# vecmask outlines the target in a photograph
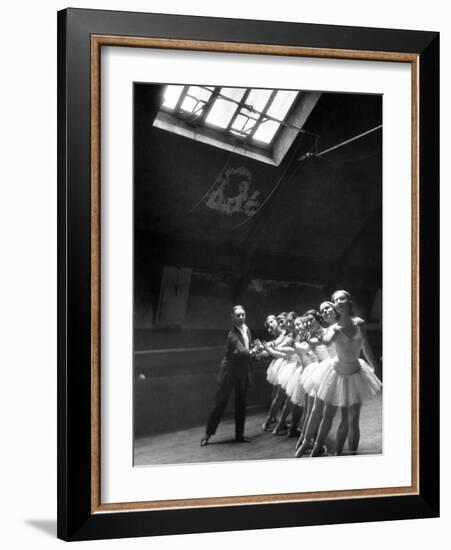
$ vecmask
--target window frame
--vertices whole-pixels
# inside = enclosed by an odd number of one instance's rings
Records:
[[[153,123],[154,127],[164,130],[232,152],[246,156],[262,162],[276,166],[280,164],[299,133],[311,133],[302,129],[304,124],[319,98],[321,93],[298,90],[272,89],[271,94],[262,110],[258,113],[258,117],[248,136],[241,136],[231,131],[234,122],[245,107],[247,98],[253,90],[258,90],[262,88],[246,88],[240,101],[229,99],[238,105],[226,127],[222,128],[206,120],[223,88],[228,86],[216,86],[197,84],[176,84],[171,83],[164,86],[184,86],[174,108],[163,106],[163,92],[159,111]],[[206,105],[200,116],[190,121],[190,111],[182,111],[181,106],[188,94],[188,89],[193,86],[213,90],[207,101],[198,100]],[[279,91],[294,91],[298,93],[284,116],[281,120],[274,117],[267,118],[267,113]],[[279,126],[271,140],[267,143],[259,140],[252,139],[259,127],[267,120],[279,121]],[[301,111],[304,103],[303,99],[309,95],[317,95],[313,105],[296,131],[293,121],[297,111]]]

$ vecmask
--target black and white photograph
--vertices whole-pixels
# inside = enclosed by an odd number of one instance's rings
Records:
[[[134,424],[133,461],[135,466],[197,463],[375,455],[383,453],[382,239],[383,95],[324,91],[227,87],[223,85],[191,83],[174,84],[135,82],[133,92],[133,190],[134,382],[133,408]]]
[[[238,550],[333,546],[335,550],[379,550],[401,545],[416,550],[449,538],[451,521],[451,414],[449,352],[451,281],[451,154],[451,29],[446,3],[437,1],[404,4],[381,0],[372,7],[358,0],[307,2],[172,0],[89,0],[34,2],[6,3],[3,9],[2,101],[1,224],[2,443],[2,544],[5,549],[60,550],[62,542],[83,542],[83,550],[106,548],[128,550]]]

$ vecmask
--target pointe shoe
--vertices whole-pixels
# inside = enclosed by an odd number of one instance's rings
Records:
[[[315,444],[311,452],[310,457],[316,457],[321,456],[322,452],[322,446]]]
[[[281,435],[285,433],[286,431],[286,426],[278,423],[272,432],[273,435]]]
[[[274,424],[275,420],[273,419],[267,418],[262,425],[262,430],[265,431],[269,431],[270,427]]]
[[[295,446],[295,450],[297,450],[302,444],[304,440],[304,434],[301,432],[299,436]]]
[[[297,449],[295,453],[295,457],[297,458],[301,458],[308,450],[309,446],[309,442],[304,440],[300,446]]]
[[[326,446],[324,445],[318,446],[320,445],[315,444],[310,455],[310,457],[315,457],[328,456],[328,450]]]

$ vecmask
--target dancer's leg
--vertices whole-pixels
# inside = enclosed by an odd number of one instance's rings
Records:
[[[292,403],[288,397],[286,397],[285,401],[280,418],[273,431],[273,435],[277,435],[281,433],[285,428],[285,423],[288,416],[291,411],[292,407]]]
[[[348,440],[351,454],[356,454],[359,445],[360,435],[360,428],[359,424],[360,422],[360,418],[361,404],[356,404],[349,407],[349,435]]]
[[[301,432],[297,441],[296,446],[296,450],[300,447],[304,439],[305,434],[310,417],[313,406],[314,398],[310,396],[306,395],[304,402],[304,412],[301,424]]]
[[[341,455],[346,439],[348,436],[349,427],[348,416],[348,407],[341,407],[341,421],[337,430],[336,438],[336,442],[335,455]]]
[[[298,435],[299,431],[298,431],[301,418],[302,418],[303,411],[303,407],[293,403],[292,408],[292,421],[290,429],[288,435],[290,437],[295,437]]]
[[[272,419],[275,419],[277,413],[283,404],[284,399],[286,394],[279,384],[277,387],[276,385],[275,395],[273,399],[265,421],[262,427],[262,429],[266,431]]]
[[[307,426],[302,444],[298,448],[295,454],[296,457],[301,457],[307,450],[310,444],[310,441],[314,436],[322,419],[324,406],[324,401],[318,398],[317,397],[314,401],[313,407]]]
[[[321,422],[319,426],[318,434],[315,443],[310,457],[319,456],[323,453],[323,446],[326,438],[331,428],[334,417],[336,413],[337,407],[326,403],[324,409]]]

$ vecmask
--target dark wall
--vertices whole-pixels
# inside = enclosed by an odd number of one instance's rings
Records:
[[[169,432],[206,424],[208,414],[213,404],[213,397],[217,387],[216,376],[223,351],[222,346],[218,349],[199,351],[183,352],[183,359],[179,358],[180,353],[164,353],[157,358],[149,356],[136,356],[135,361],[135,380],[134,429],[135,437],[140,437]],[[263,411],[269,407],[271,396],[271,387],[266,381],[267,362],[257,361],[253,369],[253,384],[249,392],[247,401],[249,413]],[[233,414],[233,398],[225,412],[225,419]]]

